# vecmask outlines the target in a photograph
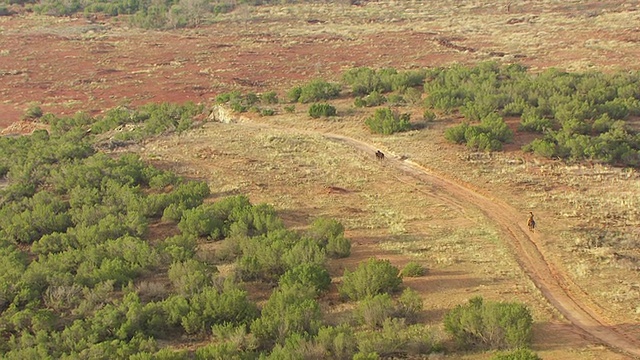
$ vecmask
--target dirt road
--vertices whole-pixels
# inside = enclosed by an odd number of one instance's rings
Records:
[[[408,159],[399,158],[390,154],[386,154],[385,161],[392,166],[396,167],[417,180],[428,182],[443,192],[439,196],[444,200],[457,206],[472,205],[482,210],[485,216],[497,225],[503,235],[503,239],[508,241],[518,262],[547,300],[554,307],[575,326],[594,338],[596,341],[640,359],[640,339],[637,334],[632,334],[608,321],[600,308],[589,299],[588,294],[584,293],[571,279],[545,258],[538,245],[539,241],[550,241],[544,234],[529,232],[525,220],[517,210],[505,203],[466,184],[458,183],[450,179]],[[337,134],[323,134],[329,139],[342,142],[366,152],[373,153],[377,150],[374,146],[358,140]]]
[[[630,333],[607,320],[601,309],[589,299],[588,294],[584,293],[571,279],[545,258],[538,245],[539,241],[550,241],[544,234],[529,232],[525,220],[517,210],[505,203],[466,184],[458,183],[450,179],[408,159],[399,158],[390,154],[386,154],[385,161],[392,166],[396,167],[417,180],[428,182],[443,192],[439,196],[444,200],[457,206],[472,205],[482,210],[485,216],[497,225],[503,235],[503,239],[508,241],[518,262],[547,300],[554,307],[575,326],[594,338],[594,340],[627,354],[640,358],[640,339],[637,334]],[[329,139],[342,142],[366,152],[373,153],[377,150],[374,146],[358,140],[337,134],[323,134]]]
[[[556,240],[550,236],[539,232],[530,232],[527,227],[526,218],[517,209],[471,185],[458,182],[410,160],[387,153],[384,159],[384,164],[401,170],[396,177],[401,182],[425,182],[431,184],[438,194],[430,194],[459,209],[471,206],[480,209],[487,218],[497,226],[504,240],[508,242],[514,256],[521,267],[552,306],[556,309],[573,325],[596,343],[600,343],[634,358],[640,358],[640,330],[631,332],[622,324],[615,324],[608,320],[602,308],[592,301],[588,294],[581,290],[565,273],[546,258],[539,246],[540,242]],[[339,134],[289,128],[281,128],[277,126],[254,123],[247,119],[241,119],[238,125],[274,129],[286,132],[297,132],[303,134],[320,134],[329,140],[340,142],[364,152],[373,154],[378,150],[374,145]]]

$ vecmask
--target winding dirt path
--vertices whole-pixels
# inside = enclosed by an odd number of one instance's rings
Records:
[[[560,269],[547,259],[539,246],[540,241],[554,241],[549,237],[544,237],[539,233],[532,233],[527,229],[526,221],[517,209],[471,185],[454,180],[410,160],[388,153],[384,160],[386,165],[400,169],[409,179],[397,177],[399,181],[407,182],[413,179],[429,183],[439,193],[434,195],[456,208],[462,210],[469,204],[478,208],[490,220],[495,224],[505,240],[509,240],[509,245],[518,263],[547,300],[575,327],[586,335],[592,337],[594,342],[599,343],[640,360],[640,337],[635,333],[630,334],[626,331],[623,324],[616,324],[607,318],[602,308],[597,304]],[[233,119],[234,123],[240,126],[274,129],[281,131],[323,136],[329,140],[342,143],[367,153],[374,154],[378,148],[369,143],[339,134],[310,130],[286,128],[277,125],[256,123],[248,119]]]
[[[520,212],[505,202],[487,195],[467,184],[460,183],[410,160],[396,157],[389,153],[384,161],[416,179],[430,183],[445,195],[439,197],[457,207],[462,207],[466,203],[474,205],[481,210],[486,217],[496,224],[504,239],[508,239],[517,261],[551,305],[553,306],[575,326],[594,338],[598,342],[634,357],[640,358],[640,339],[626,332],[622,327],[612,323],[608,320],[599,306],[567,276],[551,262],[546,259],[539,247],[539,241],[547,240],[538,233],[530,233]],[[342,142],[365,152],[373,153],[378,149],[370,144],[342,135],[324,133],[323,135],[330,140]]]

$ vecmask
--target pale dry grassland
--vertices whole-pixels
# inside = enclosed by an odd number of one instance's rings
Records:
[[[222,16],[217,21],[269,23],[271,30],[291,39],[289,45],[295,45],[306,38],[314,36],[329,37],[323,41],[335,43],[348,42],[357,44],[372,40],[372,48],[386,44],[375,44],[375,35],[383,32],[399,34],[396,47],[410,47],[415,50],[409,57],[403,56],[401,67],[422,66],[426,58],[439,65],[443,60],[450,62],[451,58],[440,59],[437,54],[461,52],[466,56],[455,58],[455,62],[470,63],[491,59],[508,62],[518,61],[530,64],[532,70],[542,70],[548,67],[557,67],[570,71],[636,69],[640,67],[640,61],[636,55],[640,50],[640,41],[636,29],[630,25],[640,20],[639,5],[637,1],[586,2],[582,1],[561,2],[553,1],[464,1],[444,0],[436,3],[421,1],[388,1],[370,2],[365,6],[313,4],[261,7],[248,7]],[[388,60],[385,55],[394,55],[391,47],[391,54],[382,54],[376,66],[398,66],[398,60]],[[447,40],[460,48],[437,49],[439,40]],[[239,26],[238,31],[248,36],[260,35]],[[413,34],[411,41],[406,38],[407,34]]]

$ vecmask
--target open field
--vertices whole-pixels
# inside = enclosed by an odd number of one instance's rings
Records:
[[[220,92],[233,88],[263,91],[288,88],[292,84],[311,78],[335,79],[346,69],[356,66],[410,68],[443,65],[455,62],[468,64],[489,60],[523,63],[534,70],[553,66],[569,70],[591,70],[640,69],[640,34],[635,25],[639,15],[637,1],[575,1],[571,2],[539,1],[510,2],[506,1],[482,2],[440,1],[436,4],[417,1],[379,1],[360,6],[322,4],[266,7],[245,7],[219,17],[210,25],[194,29],[162,32],[144,31],[127,27],[126,22],[110,19],[94,22],[81,18],[55,18],[27,15],[0,17],[0,97],[0,125],[4,127],[21,116],[31,102],[39,102],[45,112],[70,113],[80,110],[95,113],[121,103],[141,104],[150,101],[177,101],[188,100],[208,102]]]
[[[138,152],[153,163],[208,182],[215,196],[244,193],[253,201],[274,204],[290,226],[302,227],[319,214],[341,219],[354,244],[352,257],[331,263],[335,274],[370,256],[389,258],[400,267],[412,259],[431,269],[427,276],[404,281],[421,293],[425,302],[424,322],[438,324],[446,311],[473,296],[523,302],[532,308],[536,322],[533,348],[544,359],[626,359],[569,322],[531,276],[545,277],[536,266],[528,268],[521,256],[532,244],[562,289],[614,330],[638,344],[640,319],[639,180],[637,171],[543,161],[521,153],[516,145],[497,155],[476,154],[444,142],[442,131],[460,119],[444,116],[418,130],[386,137],[371,135],[362,124],[368,110],[354,108],[352,98],[335,102],[340,116],[334,121],[309,119],[304,105],[297,105],[295,114],[261,117],[249,115],[232,124],[206,123],[186,135],[157,138],[124,150]],[[639,15],[637,2],[517,2],[441,2],[435,3],[382,1],[359,6],[335,5],[241,8],[202,28],[158,33],[127,28],[116,22],[90,23],[83,19],[58,19],[32,16],[0,17],[0,94],[0,119],[4,128],[19,119],[31,102],[39,102],[44,111],[59,114],[85,110],[95,114],[116,104],[190,100],[209,104],[218,93],[232,89],[261,92],[275,89],[282,95],[291,85],[314,78],[337,79],[342,71],[357,66],[412,68],[490,60],[524,63],[534,70],[554,66],[570,70],[640,69],[640,34],[634,25]],[[523,231],[529,210],[537,215],[539,229],[533,236]],[[387,153],[387,161],[376,162],[369,144]],[[465,354],[464,359],[485,359],[491,354]],[[420,120],[420,107],[402,108]],[[22,124],[14,128],[28,128],[34,124]]]

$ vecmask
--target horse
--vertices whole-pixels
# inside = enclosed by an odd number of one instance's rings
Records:
[[[375,154],[376,158],[379,160],[383,160],[385,155],[380,150],[376,150],[378,151]]]
[[[534,216],[532,212],[531,211],[528,219],[527,224],[529,231],[534,232],[534,231],[536,224],[534,218]]]

